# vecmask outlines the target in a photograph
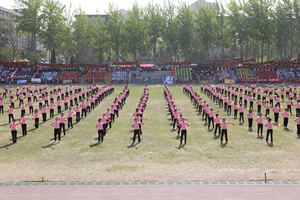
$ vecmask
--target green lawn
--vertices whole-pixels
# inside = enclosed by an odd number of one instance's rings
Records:
[[[49,121],[36,130],[29,132],[27,136],[19,139],[17,144],[8,146],[11,137],[7,122],[7,114],[0,116],[0,181],[34,181],[43,179],[50,181],[176,181],[199,180],[252,180],[263,179],[264,173],[268,173],[268,178],[281,180],[292,179],[300,180],[300,141],[296,136],[296,127],[293,121],[295,116],[290,117],[290,132],[284,131],[282,127],[274,127],[274,147],[268,147],[264,141],[256,138],[256,125],[254,121],[254,132],[248,133],[247,123],[241,126],[230,116],[225,115],[229,121],[237,125],[229,125],[229,143],[225,148],[221,148],[219,139],[214,139],[213,132],[209,132],[187,96],[183,94],[181,86],[169,86],[177,105],[182,111],[184,116],[188,118],[191,126],[188,132],[188,138],[187,145],[183,148],[178,148],[179,142],[176,131],[172,132],[163,92],[163,86],[150,86],[150,95],[147,108],[144,114],[145,121],[141,143],[132,148],[127,147],[131,144],[132,131],[130,132],[133,119],[133,114],[143,91],[143,87],[130,86],[130,94],[124,107],[120,112],[120,116],[115,122],[104,139],[104,143],[95,146],[97,131],[95,127],[97,120],[112,103],[113,99],[119,94],[124,86],[116,86],[115,92],[109,96],[90,114],[64,136],[61,143],[53,145],[51,140],[53,136]],[[195,90],[200,94],[200,87],[194,86]],[[224,112],[220,110],[221,117],[225,116]],[[202,93],[202,97],[212,104]],[[33,128],[33,124],[29,123],[29,129]],[[16,111],[18,118],[20,112]],[[279,120],[282,124],[282,116]]]

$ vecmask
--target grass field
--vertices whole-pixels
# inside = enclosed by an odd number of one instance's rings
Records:
[[[55,145],[52,142],[53,134],[50,125],[51,121],[42,124],[40,128],[29,132],[27,136],[19,139],[17,144],[10,145],[11,135],[7,123],[7,114],[0,116],[0,181],[37,181],[41,180],[50,181],[177,181],[200,180],[262,180],[266,171],[269,179],[283,180],[292,179],[300,180],[300,141],[296,136],[296,127],[294,123],[294,116],[290,117],[289,131],[284,131],[283,126],[274,128],[274,147],[266,146],[265,141],[256,138],[256,123],[254,123],[254,132],[248,132],[247,122],[241,126],[230,116],[226,116],[229,122],[235,122],[236,125],[229,125],[229,143],[225,148],[221,147],[219,139],[214,139],[213,132],[209,132],[187,96],[182,91],[182,86],[171,86],[170,89],[174,96],[177,105],[182,111],[184,116],[188,118],[191,125],[188,131],[188,141],[184,148],[178,148],[179,143],[176,132],[171,130],[170,122],[163,93],[163,86],[150,86],[150,94],[147,109],[144,113],[145,121],[141,143],[130,149],[132,132],[130,132],[133,119],[133,114],[143,91],[143,86],[130,86],[130,94],[124,107],[120,112],[120,116],[115,122],[104,139],[104,143],[96,145],[97,131],[95,127],[97,119],[101,116],[112,103],[113,99],[119,94],[124,86],[116,86],[115,92],[109,96],[85,119],[68,131],[66,136],[62,138],[62,142]],[[200,87],[194,86],[195,91],[200,92]],[[28,129],[34,128],[31,121]],[[201,96],[212,104],[202,93]],[[221,117],[226,115],[221,109]],[[215,111],[220,109],[214,106]],[[280,124],[283,119],[280,115]],[[19,109],[16,116],[20,115]],[[20,127],[17,135],[20,135]]]

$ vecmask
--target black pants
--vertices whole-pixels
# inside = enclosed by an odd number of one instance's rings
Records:
[[[21,110],[21,116],[24,116],[26,112],[26,110]]]
[[[64,123],[60,123],[60,133],[63,129],[64,136],[65,134],[66,136],[65,125]]]
[[[237,119],[237,114],[238,110],[236,109],[234,109],[234,119]]]
[[[4,107],[2,106],[0,106],[0,113],[3,114],[4,112]]]
[[[134,131],[133,144],[135,141],[137,136],[138,138],[138,142],[140,142],[140,133],[139,129],[135,130]]]
[[[257,105],[257,113],[261,113],[261,105]]]
[[[300,136],[300,125],[297,125],[297,134],[299,138]]]
[[[18,142],[17,141],[17,130],[13,130],[11,131],[12,137],[13,144],[14,143]]]
[[[253,118],[249,118],[248,121],[248,127],[251,128],[252,128],[253,124]]]
[[[291,105],[287,105],[287,107],[288,113],[289,111],[292,116],[292,110]]]
[[[218,130],[218,136],[222,135],[221,134],[221,129],[220,124],[216,124],[214,132],[214,135],[217,136],[216,134]]]
[[[227,129],[222,129],[221,132],[221,142],[223,142],[223,137],[225,137],[226,144],[228,142],[227,131]]]
[[[34,106],[29,106],[29,111],[31,115],[34,111],[33,108],[33,107]]]
[[[14,118],[13,114],[10,114],[8,115],[9,119],[9,123],[11,123],[11,122]]]
[[[184,143],[186,143],[186,139],[187,135],[186,137],[187,134],[187,130],[181,130],[181,138],[180,143],[181,145],[184,139]]]
[[[271,143],[273,143],[273,129],[268,129],[267,132],[267,133],[266,139],[267,143],[270,135]]]
[[[98,142],[103,142],[103,137],[104,139],[103,135],[104,137],[104,131],[102,130],[98,130]]]
[[[61,138],[61,133],[60,129],[54,129],[54,139],[56,142],[57,138],[60,142]]]
[[[46,113],[42,113],[42,117],[44,123],[45,121],[46,123],[47,115]]]
[[[274,119],[275,123],[278,123],[279,113],[274,113]]]
[[[227,114],[230,114],[231,116],[231,105],[229,105],[227,110]]]
[[[34,119],[35,123],[35,128],[38,128],[39,126],[39,118],[36,118]]]
[[[258,124],[257,133],[258,136],[260,134],[262,137],[263,131],[263,124]]]
[[[213,117],[209,117],[208,120],[208,127],[210,130],[210,125],[211,123],[214,129],[214,118]]]
[[[266,111],[265,116],[271,115],[270,114],[270,109],[266,109]]]
[[[54,109],[50,109],[50,118],[53,118],[54,116]]]
[[[57,106],[58,112],[60,115],[61,111],[61,106]]]
[[[239,122],[245,123],[244,122],[244,114],[243,113],[239,113]]]
[[[21,125],[22,129],[22,134],[23,136],[27,135],[27,124],[23,124]]]
[[[286,127],[288,126],[288,118],[284,118],[283,122],[283,126]]]
[[[174,119],[173,122],[173,129],[175,129],[175,124],[177,123],[177,119]]]
[[[68,120],[68,128],[73,128],[72,117],[69,117]]]
[[[80,112],[76,112],[76,122],[79,122],[80,120]]]

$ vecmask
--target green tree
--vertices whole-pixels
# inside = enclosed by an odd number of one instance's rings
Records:
[[[134,55],[134,59],[136,59],[138,54],[144,50],[144,40],[146,36],[145,31],[145,24],[143,18],[143,13],[141,9],[139,8],[137,4],[134,4],[132,8],[128,13],[128,19],[126,20],[125,27],[126,48],[130,53]]]
[[[31,38],[30,43],[30,50],[29,54],[33,62],[37,61],[38,59],[38,55],[36,50],[37,44],[37,37],[40,33],[42,24],[42,20],[41,13],[44,2],[44,0],[16,0],[19,5],[21,9],[20,14],[20,16],[16,16],[17,23],[18,27],[17,27],[19,31],[30,34]]]
[[[187,5],[185,4],[184,4],[180,6],[178,12],[178,27],[179,25],[178,34],[178,39],[180,48],[183,56],[185,60],[187,60],[189,56],[191,48],[192,42],[193,21],[193,16],[191,11]]]
[[[56,63],[55,52],[55,51],[60,45],[63,41],[66,35],[66,26],[65,21],[66,23],[66,18],[63,14],[65,11],[65,7],[57,1],[55,0],[46,0],[42,10],[42,14],[41,15],[42,19],[42,23],[40,36],[41,40],[43,43],[47,48],[49,52],[51,63]]]

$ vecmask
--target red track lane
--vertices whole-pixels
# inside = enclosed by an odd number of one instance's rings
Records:
[[[102,199],[109,200],[132,200],[136,199],[141,200],[147,200],[151,199],[160,200],[183,200],[190,199],[194,200],[205,199],[224,200],[228,199],[247,200],[268,199],[277,200],[296,200],[300,199],[300,185],[203,185],[199,186],[8,186],[0,187],[0,199],[3,200],[78,200]]]

